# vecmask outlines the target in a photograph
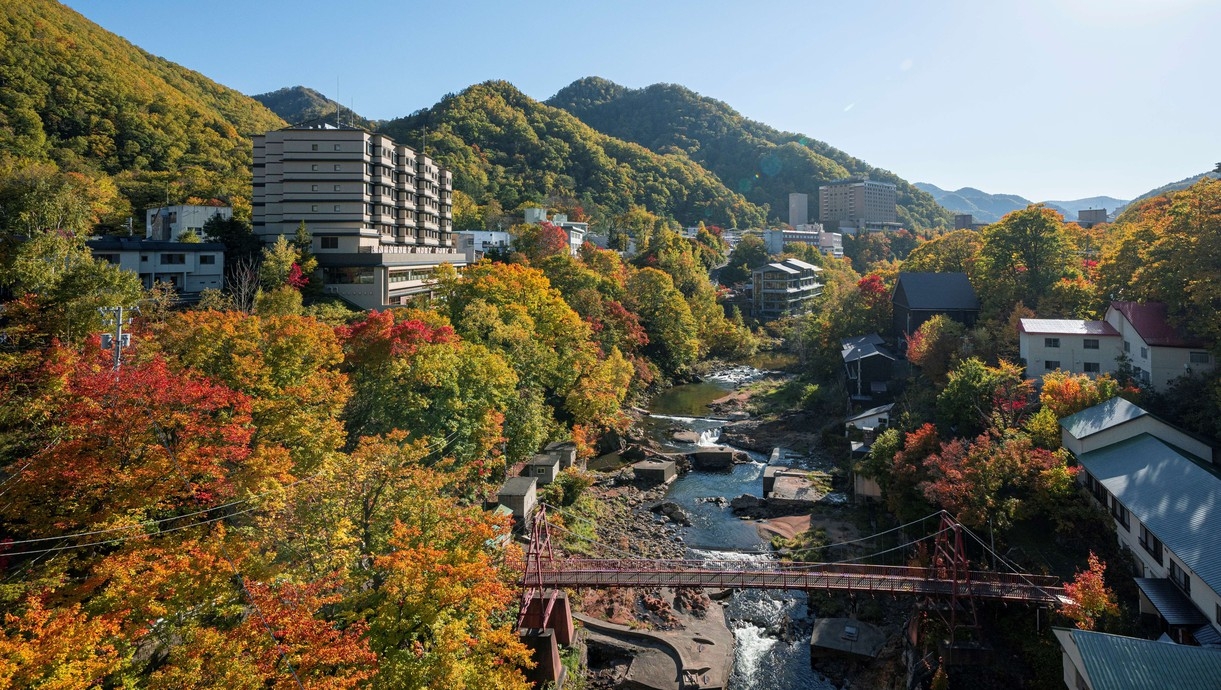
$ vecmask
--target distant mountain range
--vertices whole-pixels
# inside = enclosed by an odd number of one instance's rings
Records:
[[[944,190],[930,183],[916,182],[914,186],[930,194],[943,207],[956,214],[972,214],[976,222],[990,223],[998,221],[1005,215],[1013,211],[1023,209],[1035,202],[1017,195],[1001,194],[990,194],[974,188],[966,187],[953,191]],[[1052,200],[1041,202],[1046,206],[1061,213],[1069,221],[1076,221],[1079,210],[1105,208],[1110,215],[1120,210],[1127,205],[1129,201],[1103,196],[1072,200]]]

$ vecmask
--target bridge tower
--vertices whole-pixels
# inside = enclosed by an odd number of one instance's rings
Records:
[[[935,539],[929,576],[945,583],[948,588],[948,597],[940,599],[930,593],[925,602],[925,609],[936,611],[946,626],[949,637],[948,646],[943,652],[946,662],[950,660],[958,640],[960,630],[970,630],[978,633],[980,627],[972,580],[972,574],[964,547],[962,525],[947,512],[942,511],[939,528]]]
[[[566,672],[559,659],[559,645],[570,646],[573,640],[575,631],[567,594],[557,589],[547,587],[543,581],[543,569],[552,569],[554,556],[544,507],[540,506],[534,515],[530,533],[530,543],[526,555],[518,622],[519,636],[532,651],[536,666],[528,675],[538,688],[550,682],[558,689],[562,687]]]

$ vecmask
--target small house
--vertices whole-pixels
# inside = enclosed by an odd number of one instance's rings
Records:
[[[870,437],[890,427],[890,414],[894,403],[881,406],[868,409],[849,417],[845,421],[845,431],[849,432],[853,428],[860,430]]]
[[[544,453],[535,455],[526,462],[523,472],[523,476],[530,476],[537,480],[540,486],[554,482],[558,476],[560,460],[557,456]]]
[[[841,340],[841,354],[847,379],[849,395],[856,399],[868,399],[876,395],[883,395],[887,392],[889,383],[894,376],[894,362],[896,358],[885,346],[882,337],[876,333]]]
[[[1212,370],[1216,365],[1209,341],[1191,333],[1189,328],[1175,325],[1170,322],[1167,304],[1160,302],[1147,302],[1115,301],[1108,309],[1104,319],[1121,335],[1123,353],[1130,362],[1136,378],[1142,383],[1157,389],[1165,388],[1174,378]]]
[[[510,509],[514,518],[523,524],[529,520],[537,504],[537,481],[532,477],[514,477],[506,480],[499,491],[497,501],[502,505]]]
[[[899,337],[916,332],[924,322],[941,313],[969,327],[975,325],[979,312],[979,300],[965,273],[947,272],[901,272],[892,296],[893,310],[893,328]]]
[[[547,454],[555,456],[559,462],[559,470],[562,471],[571,467],[578,466],[578,461],[576,444],[570,441],[554,442],[547,444],[544,448],[543,452]]]

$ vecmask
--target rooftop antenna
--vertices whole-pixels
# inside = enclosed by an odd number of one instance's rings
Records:
[[[423,127],[423,138],[422,151],[425,156],[427,156],[427,126],[426,123]]]
[[[336,95],[335,99],[336,105],[336,121],[335,125],[337,129],[341,127],[341,104],[339,100],[339,92],[340,78],[337,74],[336,81]]]

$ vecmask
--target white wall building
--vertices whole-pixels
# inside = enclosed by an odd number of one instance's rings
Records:
[[[232,208],[224,205],[174,205],[147,209],[145,237],[152,240],[173,241],[184,231],[195,231],[202,239],[203,235],[202,230],[207,221],[217,216],[227,220],[232,218]]]
[[[584,242],[588,231],[588,223],[569,221],[566,214],[554,214],[548,219],[546,208],[529,207],[524,210],[524,220],[526,224],[538,224],[548,221],[563,230],[568,237],[570,255],[576,256]]]
[[[1216,364],[1209,341],[1192,335],[1187,329],[1172,326],[1169,321],[1167,304],[1158,302],[1141,303],[1128,301],[1116,301],[1108,308],[1105,319],[1121,335],[1123,353],[1129,358],[1136,375],[1141,382],[1156,389],[1163,388],[1176,378],[1213,369]]]
[[[1020,357],[1026,363],[1026,376],[1041,381],[1044,374],[1057,370],[1094,376],[1106,373],[1113,374],[1118,370],[1118,359],[1122,353],[1122,337],[1114,327],[1105,321],[1092,321],[1061,319],[1021,319],[1018,328]]]
[[[490,251],[509,252],[513,251],[513,236],[507,231],[494,231],[481,230],[477,231],[459,231],[455,233],[457,247],[464,255],[468,263],[473,263],[477,261]]]
[[[108,237],[86,241],[95,259],[108,262],[138,274],[145,288],[151,288],[156,281],[173,285],[180,295],[191,296],[209,288],[220,289],[224,286],[224,245],[219,243],[190,243]]]

